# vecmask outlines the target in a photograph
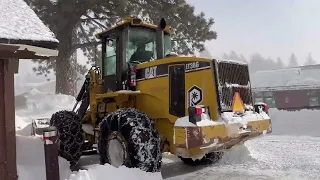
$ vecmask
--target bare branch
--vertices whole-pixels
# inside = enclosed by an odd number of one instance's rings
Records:
[[[87,42],[90,42],[90,39],[85,31],[85,30],[82,25],[81,23],[80,25],[80,29],[85,38],[86,38]]]
[[[84,22],[87,21],[100,20],[106,20],[110,18],[104,17],[100,17],[94,18],[89,16],[89,17],[84,19],[80,19],[80,21]],[[87,16],[86,15],[86,17],[87,17]]]
[[[79,44],[75,44],[74,46],[75,50],[81,48],[83,48],[89,46],[94,46],[99,44],[103,42],[99,41],[90,41],[92,42],[88,42]]]
[[[99,41],[91,41],[89,42],[78,44],[73,45],[69,52],[67,53],[66,57],[69,58],[73,53],[75,51],[80,48],[82,48],[90,46],[95,46],[103,42]]]
[[[100,23],[94,19],[92,19],[92,21],[104,28],[107,29],[108,29],[106,26]],[[89,18],[92,18],[88,15],[83,15]]]

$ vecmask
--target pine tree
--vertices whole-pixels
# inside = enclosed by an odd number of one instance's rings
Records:
[[[315,59],[314,61],[311,55],[311,53],[309,53],[307,58],[304,64],[305,65],[312,65],[316,64],[316,63]]]
[[[280,57],[278,57],[276,63],[277,69],[280,69],[285,67],[285,66],[283,62]]]
[[[289,62],[288,67],[297,67],[298,65],[297,57],[296,57],[294,53],[292,53],[289,59]]]
[[[177,50],[179,54],[192,54],[196,51],[204,51],[204,43],[208,40],[216,39],[217,33],[211,30],[214,20],[211,18],[207,19],[204,13],[195,14],[193,6],[187,4],[185,0],[150,0],[146,1],[136,0],[89,0],[85,1],[65,0],[25,0],[41,19],[55,34],[59,42],[59,55],[53,61],[41,60],[33,60],[42,66],[35,69],[38,73],[46,75],[52,71],[56,72],[56,93],[68,94],[75,95],[75,87],[76,78],[78,71],[85,72],[85,67],[80,65],[71,57],[77,49],[81,49],[91,62],[99,57],[100,53],[96,53],[97,39],[95,39],[94,34],[110,27],[123,18],[131,16],[139,17],[148,22],[157,24],[161,18],[165,18],[168,25],[172,26],[176,31],[174,38],[179,44]]]

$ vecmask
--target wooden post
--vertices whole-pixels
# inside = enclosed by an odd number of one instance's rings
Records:
[[[57,131],[55,127],[52,126],[47,128],[43,130],[44,148],[45,157],[46,175],[46,180],[60,180],[59,167],[58,154],[59,156],[58,149],[59,147],[57,141],[58,140],[57,135]]]
[[[17,174],[16,159],[16,145],[15,124],[15,117],[14,94],[14,72],[8,68],[9,64],[9,59],[0,59],[0,180],[17,180],[18,178]]]

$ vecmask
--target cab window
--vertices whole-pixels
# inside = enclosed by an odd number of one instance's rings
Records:
[[[157,59],[156,46],[156,30],[143,27],[130,27],[128,31],[128,37],[126,57],[126,62],[139,63],[141,63],[151,61]],[[165,55],[170,53],[171,51],[171,39],[169,35],[165,35],[164,39]]]
[[[154,59],[156,54],[156,50],[155,43],[156,36],[155,31],[147,29],[148,28],[140,28],[134,27],[136,28],[129,28],[128,33],[127,53],[126,62],[146,62]]]
[[[104,76],[115,75],[116,73],[116,55],[117,57],[116,52],[116,40],[114,39],[107,39],[106,42],[106,55],[104,61]]]

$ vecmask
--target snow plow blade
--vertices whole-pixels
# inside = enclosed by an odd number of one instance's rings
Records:
[[[225,151],[236,145],[241,144],[250,139],[272,132],[271,121],[270,117],[265,112],[257,113],[253,111],[247,111],[240,115],[232,112],[225,112],[221,114],[221,118],[216,121],[209,119],[202,119],[195,123],[191,123],[189,116],[179,118],[176,122],[174,128],[174,146],[176,155],[185,158],[200,159],[207,153],[218,151]]]
[[[43,132],[44,129],[50,126],[50,118],[37,118],[39,119],[34,119],[32,120],[32,124],[31,135],[36,136],[42,136]]]

